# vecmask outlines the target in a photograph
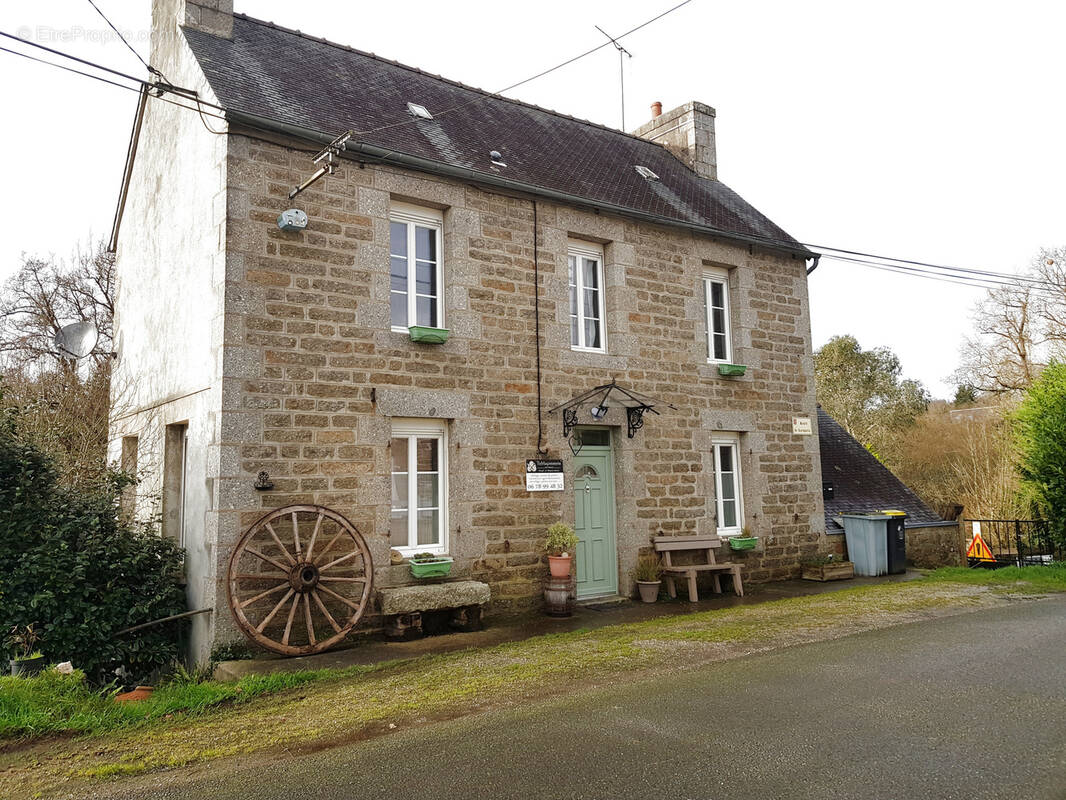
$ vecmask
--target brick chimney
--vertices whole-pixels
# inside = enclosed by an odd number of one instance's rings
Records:
[[[176,49],[179,41],[179,26],[199,30],[223,38],[232,39],[233,23],[233,0],[152,0],[151,56],[150,63],[157,67],[173,60],[177,55]]]
[[[663,145],[699,175],[713,180],[717,180],[717,169],[715,139],[715,110],[705,104],[693,101],[667,112],[656,115],[662,104],[656,103],[652,106],[653,119],[633,131],[635,135]]]

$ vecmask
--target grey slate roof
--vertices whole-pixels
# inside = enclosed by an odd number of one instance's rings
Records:
[[[906,525],[942,522],[941,518],[829,415],[819,407],[818,416],[822,479],[823,483],[833,483],[834,498],[825,502],[826,531],[840,533],[844,529],[831,518],[842,513],[887,510],[901,510],[908,513]]]
[[[366,132],[355,139],[402,153],[517,181],[529,186],[574,195],[595,204],[602,203],[680,223],[711,227],[723,233],[783,242],[786,250],[803,251],[795,240],[722,183],[698,176],[661,146],[618,131],[475,89],[382,58],[235,14],[232,41],[188,28],[183,33],[223,108],[265,118],[273,122],[313,129],[332,137],[350,129]],[[406,103],[421,104],[438,117],[432,121],[412,119]],[[647,166],[661,178],[661,183],[646,180],[636,173],[634,165]],[[494,168],[488,158],[491,150],[501,151],[506,167]],[[376,131],[372,130],[397,122],[405,123]]]

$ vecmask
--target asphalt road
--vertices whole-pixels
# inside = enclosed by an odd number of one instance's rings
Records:
[[[1066,798],[1066,598],[1059,597],[887,629],[743,658],[648,681],[618,685],[527,707],[396,731],[385,737],[302,756],[206,766],[193,775],[160,774],[127,798],[245,798],[289,800],[296,798],[435,798],[715,798],[865,798]]]

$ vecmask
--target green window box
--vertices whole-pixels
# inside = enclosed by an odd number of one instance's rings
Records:
[[[738,551],[751,550],[755,548],[758,542],[758,537],[732,537],[728,539],[731,550]]]
[[[732,377],[743,376],[746,372],[747,366],[745,365],[723,363],[718,365],[718,373],[723,376],[728,376]]]
[[[416,578],[445,577],[450,574],[451,569],[453,562],[452,558],[446,556],[418,559],[412,558],[409,563],[410,568],[412,575]]]
[[[449,333],[449,329],[419,326],[410,326],[409,331],[410,339],[415,342],[434,344],[442,344],[447,341]]]

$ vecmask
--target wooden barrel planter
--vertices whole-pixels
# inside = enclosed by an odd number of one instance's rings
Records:
[[[546,583],[544,591],[545,605],[545,612],[548,616],[559,617],[568,617],[573,614],[575,589],[574,580],[570,575],[566,577],[550,577]]]

